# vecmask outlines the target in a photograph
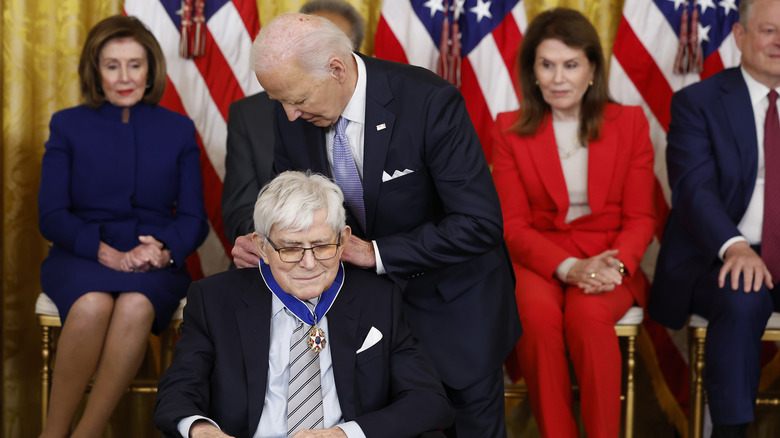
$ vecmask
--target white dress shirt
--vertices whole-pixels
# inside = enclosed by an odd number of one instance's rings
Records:
[[[290,338],[299,321],[277,297],[273,294],[268,375],[268,379],[262,413],[258,427],[252,438],[281,438],[287,436],[287,398],[289,382],[289,360]],[[338,425],[349,438],[365,438],[363,431],[355,421],[343,422],[342,413],[335,384],[330,350],[327,345],[319,354],[321,375],[321,385],[323,401],[324,429]],[[197,415],[184,418],[178,423],[178,429],[183,438],[188,438],[191,425],[199,419],[204,419],[219,427],[213,420]],[[326,340],[329,333],[327,315],[317,324],[325,332]]]
[[[364,61],[358,56],[352,53],[357,65],[357,81],[355,89],[351,98],[341,115],[349,121],[345,131],[355,162],[356,167],[362,180],[363,178],[365,117],[367,81],[366,80],[366,69]],[[327,156],[331,172],[333,172],[333,155],[332,151],[336,128],[334,123],[326,133],[326,142]],[[386,273],[381,258],[376,241],[372,241],[376,262],[376,272],[380,275]]]
[[[761,244],[764,202],[765,170],[764,147],[764,124],[769,103],[768,98],[769,88],[759,82],[741,67],[741,71],[748,89],[753,111],[757,137],[758,159],[757,177],[752,195],[745,213],[737,226],[741,234],[728,239],[721,247],[718,254],[723,261],[727,249],[736,242],[743,241],[753,245]]]

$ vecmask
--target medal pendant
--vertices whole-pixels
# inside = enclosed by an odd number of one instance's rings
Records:
[[[325,335],[324,331],[315,325],[311,329],[307,340],[307,344],[310,349],[316,353],[318,353],[326,346],[326,342]]]

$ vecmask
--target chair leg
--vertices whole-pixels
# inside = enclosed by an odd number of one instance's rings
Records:
[[[42,339],[41,337],[42,346],[41,353],[42,357],[41,382],[41,431],[45,427],[48,410],[50,385],[51,381],[51,369],[50,365],[51,361],[52,340],[51,329],[49,326],[41,326]]]
[[[627,339],[627,364],[626,377],[627,381],[626,386],[625,427],[624,434],[625,438],[633,438],[635,391],[635,364],[636,342],[636,336],[629,336]]]
[[[172,362],[177,330],[174,326],[170,326],[161,334],[160,357],[160,366],[159,370],[160,376],[165,372]]]
[[[705,338],[705,333],[703,328],[691,328],[689,334],[689,354],[690,362],[689,367],[690,371],[689,396],[691,400],[689,416],[689,438],[701,438],[703,433],[703,413],[704,408],[703,395],[704,390],[703,385]]]

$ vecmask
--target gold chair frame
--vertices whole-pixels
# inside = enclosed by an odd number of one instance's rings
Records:
[[[702,438],[703,432],[703,423],[705,400],[704,388],[705,356],[705,342],[707,327],[699,324],[695,325],[689,323],[689,356],[690,360],[689,371],[689,392],[690,396],[689,407],[688,438]],[[780,313],[774,312],[762,337],[762,341],[780,341]],[[780,397],[759,394],[756,405],[769,405],[780,406]]]

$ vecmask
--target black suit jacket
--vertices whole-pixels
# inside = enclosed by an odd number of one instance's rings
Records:
[[[349,219],[355,234],[376,242],[388,275],[404,288],[407,315],[415,331],[430,352],[445,383],[455,388],[466,387],[495,371],[515,344],[521,332],[514,294],[514,279],[508,254],[504,245],[502,217],[499,201],[484,154],[460,93],[451,85],[426,69],[360,56],[365,61],[367,81],[363,183],[367,222],[366,231]],[[310,169],[329,176],[324,130],[300,119],[289,123],[281,105],[277,104],[274,171]],[[386,177],[407,169],[414,172],[388,181]]]
[[[225,165],[225,174],[221,205],[225,231],[230,242],[234,242],[236,238],[254,231],[253,216],[254,205],[259,191],[272,177],[272,172],[274,141],[273,123],[274,117],[274,104],[265,91],[233,102],[230,106],[227,127],[228,132]]]
[[[193,415],[202,415],[212,419],[228,434],[238,437],[251,437],[259,424],[266,392],[272,294],[255,268],[227,271],[193,283],[188,294],[181,335],[177,342],[173,363],[160,380],[154,419],[156,425],[168,436],[178,436],[177,426],[180,419]],[[435,370],[403,317],[400,292],[393,283],[366,271],[346,266],[344,285],[328,314],[327,348],[331,348],[334,376],[340,405],[345,421],[356,421],[368,437],[393,437],[416,436],[425,431],[447,427],[453,420],[453,413]],[[363,352],[356,354],[372,326],[384,335],[379,342]]]

